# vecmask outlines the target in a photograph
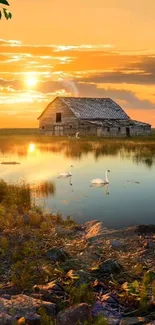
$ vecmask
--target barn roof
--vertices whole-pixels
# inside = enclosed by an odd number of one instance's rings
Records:
[[[71,97],[60,97],[61,102],[62,101],[70,108],[77,118],[84,119],[127,119],[129,118],[127,114],[122,110],[122,108],[111,99],[109,98],[91,98]]]
[[[112,99],[108,98],[99,98],[69,97],[57,97],[55,100],[59,99],[61,102],[68,106],[68,107],[74,114],[77,118],[82,119],[90,120],[103,119],[114,119],[125,120],[129,119],[129,117],[118,104],[113,101]],[[47,110],[49,105],[48,105],[44,112],[40,115],[39,119],[44,113],[46,109]]]
[[[87,122],[93,125],[95,125],[105,127],[121,127],[125,126],[125,127],[129,126],[133,127],[131,126],[142,127],[150,127],[151,125],[147,123],[134,120],[130,119],[126,120],[120,120],[114,119],[116,120],[102,120],[104,121],[98,120],[93,121],[91,120],[87,120]]]

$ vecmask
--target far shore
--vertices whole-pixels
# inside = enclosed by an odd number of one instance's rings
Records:
[[[0,128],[0,140],[4,139],[12,141],[21,141],[28,140],[26,141],[46,142],[67,141],[94,142],[103,142],[106,144],[110,143],[114,143],[133,144],[131,143],[141,144],[145,143],[155,144],[155,128],[152,128],[152,134],[148,136],[126,137],[94,137],[84,136],[77,139],[73,136],[67,136],[69,137],[63,136],[52,136],[41,134],[39,128]]]

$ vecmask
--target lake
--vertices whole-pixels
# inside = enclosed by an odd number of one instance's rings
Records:
[[[55,140],[40,142],[36,140],[36,143],[33,138],[22,141],[0,139],[0,162],[8,162],[15,161],[21,163],[16,165],[6,165],[0,164],[0,172],[1,178],[8,182],[15,183],[25,181],[35,187],[41,188],[37,195],[35,192],[33,199],[36,203],[41,206],[44,211],[55,213],[59,212],[65,217],[69,215],[78,222],[81,223],[96,219],[103,221],[106,227],[116,228],[120,228],[137,224],[148,224],[155,223],[155,145],[148,144],[140,145],[132,142],[130,143],[101,141],[97,142],[89,142],[78,140]],[[109,185],[100,188],[90,187],[90,181],[95,178],[105,178],[105,170],[110,169],[109,178]],[[72,164],[72,179],[57,179],[59,173],[69,171]],[[52,188],[48,185],[52,182]]]

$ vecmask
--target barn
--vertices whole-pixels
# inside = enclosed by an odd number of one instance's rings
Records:
[[[72,97],[56,97],[45,109],[39,117],[39,126],[41,133],[50,135],[61,136],[74,136],[78,131],[81,136],[126,136],[149,135],[151,132],[151,125],[149,124],[133,120],[129,117],[119,105],[109,98],[94,98]]]

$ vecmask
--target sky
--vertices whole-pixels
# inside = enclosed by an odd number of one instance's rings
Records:
[[[148,0],[121,0],[29,0],[25,1],[17,0],[10,0],[10,9],[13,15],[12,20],[7,21],[3,18],[0,22],[1,31],[0,36],[0,127],[39,127],[37,118],[51,100],[58,96],[109,97],[116,101],[127,113],[133,119],[147,122],[155,126],[155,38],[154,34],[155,26],[154,14],[155,10],[155,0]]]

